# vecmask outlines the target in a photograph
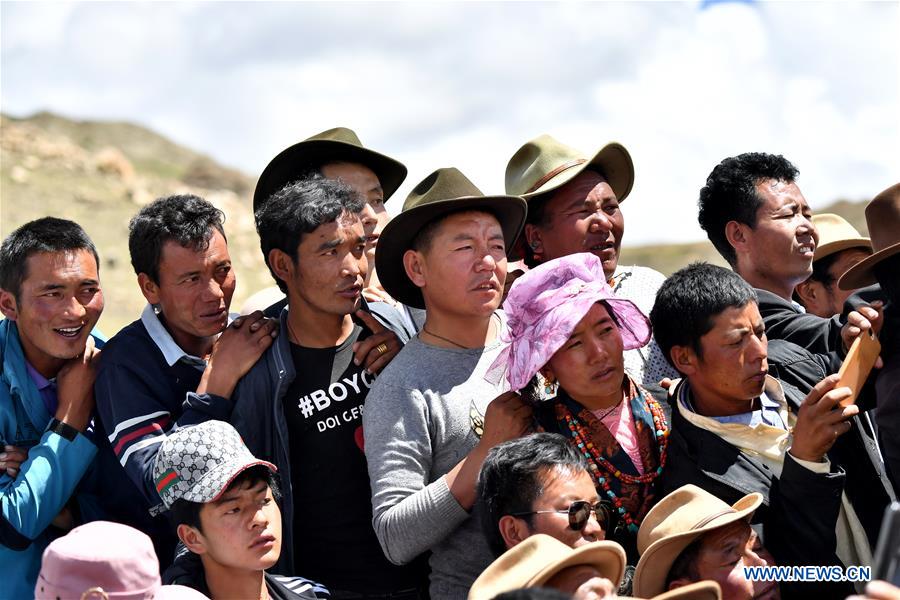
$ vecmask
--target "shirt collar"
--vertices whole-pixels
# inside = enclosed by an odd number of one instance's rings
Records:
[[[160,320],[154,309],[153,305],[147,303],[141,315],[141,321],[152,339],[162,353],[167,363],[170,367],[182,360],[190,364],[205,367],[206,361],[198,357],[186,353],[174,340],[171,335],[166,329]]]
[[[50,388],[54,385],[54,381],[49,380],[42,375],[26,360],[25,365],[29,376],[39,391],[43,391],[46,389]]]

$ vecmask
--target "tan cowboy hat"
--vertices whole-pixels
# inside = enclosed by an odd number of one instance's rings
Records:
[[[653,597],[651,600],[721,600],[721,589],[718,583],[713,581],[703,581],[680,587],[675,589]]]
[[[844,290],[852,290],[876,283],[872,268],[883,260],[900,252],[900,183],[897,183],[877,195],[867,206],[865,210],[867,224],[871,238],[874,253],[851,268],[840,277],[838,287]]]
[[[403,264],[403,255],[411,246],[414,238],[423,227],[435,218],[466,210],[478,210],[493,214],[499,222],[503,231],[506,250],[509,251],[522,229],[527,211],[525,200],[517,196],[486,196],[456,168],[443,168],[435,171],[418,184],[408,195],[401,213],[391,220],[381,233],[375,259],[380,282],[390,295],[402,303],[418,308],[426,308],[421,291],[407,276]]]
[[[382,187],[386,201],[397,190],[407,176],[407,168],[399,161],[364,147],[354,131],[344,127],[338,127],[319,133],[284,150],[271,160],[260,176],[255,189],[253,201],[254,212],[273,194],[289,183],[295,180],[308,170],[317,168],[330,162],[341,161],[354,162],[365,165],[375,173]]]
[[[762,504],[763,498],[758,492],[749,494],[730,506],[715,496],[692,484],[688,484],[669,494],[648,512],[639,529],[637,543],[640,559],[636,568],[633,583],[634,594],[639,597],[651,597],[664,592],[667,577],[675,560],[691,543],[707,532],[743,519],[749,521],[756,509]]]
[[[476,580],[469,591],[468,600],[490,600],[500,593],[522,588],[540,587],[565,568],[584,565],[593,566],[602,576],[618,586],[624,574],[626,561],[625,552],[619,544],[609,541],[593,542],[574,549],[547,534],[535,534],[508,550],[493,562]]]
[[[830,213],[821,213],[813,216],[812,221],[818,232],[819,241],[814,254],[814,262],[841,251],[852,248],[861,248],[872,252],[872,244],[870,239],[863,236],[847,221],[841,216]]]
[[[506,168],[505,181],[506,193],[521,196],[528,200],[536,196],[556,190],[589,167],[596,167],[604,176],[620,202],[626,198],[632,189],[634,178],[634,167],[629,152],[618,142],[610,142],[592,156],[564,144],[547,134],[543,134],[524,144],[511,158]]]

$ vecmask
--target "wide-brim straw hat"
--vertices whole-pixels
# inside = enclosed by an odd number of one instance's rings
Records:
[[[626,198],[632,189],[634,180],[634,167],[630,154],[624,146],[617,142],[610,142],[591,156],[563,143],[548,134],[543,134],[524,144],[512,157],[508,163],[505,175],[505,183],[506,193],[521,196],[528,200],[534,197],[554,191],[569,182],[584,170],[591,168],[601,171],[620,203]]]
[[[817,230],[819,239],[813,258],[814,262],[843,250],[854,248],[861,248],[871,252],[872,244],[870,239],[861,235],[847,220],[837,214],[829,213],[815,214],[811,219]]]
[[[763,501],[761,493],[751,493],[730,505],[695,485],[689,484],[676,490],[665,497],[649,511],[641,525],[638,535],[637,544],[640,558],[634,574],[633,593],[638,597],[650,597],[663,593],[668,575],[675,560],[691,543],[709,531],[720,528],[740,520],[748,521]]]
[[[473,583],[467,600],[490,600],[500,593],[522,588],[541,587],[555,575],[567,567],[586,565],[594,567],[602,576],[618,586],[624,574],[626,559],[625,552],[619,544],[609,541],[600,541],[589,543],[574,549],[549,535],[537,534],[527,538],[498,557]]]
[[[503,231],[505,246],[507,254],[522,230],[527,210],[526,202],[518,196],[506,195],[485,196],[465,175],[455,168],[443,168],[435,171],[418,184],[410,193],[404,203],[403,211],[389,222],[381,233],[376,254],[376,267],[381,284],[390,295],[401,303],[418,308],[425,308],[424,299],[420,289],[408,278],[403,263],[403,254],[410,249],[415,237],[424,226],[436,218],[463,211],[482,211],[495,215]]]
[[[838,287],[844,290],[852,290],[876,283],[876,279],[872,270],[874,266],[886,259],[900,252],[900,183],[897,183],[877,195],[867,206],[865,210],[867,225],[874,253],[852,267],[839,278]]]
[[[270,161],[260,176],[254,192],[253,203],[254,213],[273,194],[289,183],[297,180],[306,171],[328,163],[338,161],[359,163],[371,169],[379,179],[386,201],[390,198],[406,178],[407,172],[406,166],[392,158],[364,147],[354,130],[344,127],[337,127],[317,134],[285,149]]]

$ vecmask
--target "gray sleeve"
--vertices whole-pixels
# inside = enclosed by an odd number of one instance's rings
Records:
[[[364,413],[365,450],[372,491],[373,526],[386,557],[394,564],[404,564],[439,543],[467,518],[468,514],[451,493],[443,475],[429,484],[433,458],[432,436],[429,428],[428,407],[422,394],[417,390],[407,390],[378,381],[368,395]]]

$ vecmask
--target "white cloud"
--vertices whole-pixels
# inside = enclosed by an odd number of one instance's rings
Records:
[[[487,193],[502,192],[504,164],[521,143],[545,131],[589,152],[615,138],[628,146],[636,162],[637,184],[624,207],[628,220],[626,243],[698,239],[695,200],[708,172],[724,157],[752,149],[783,153],[801,168],[800,185],[815,208],[838,197],[867,198],[897,179],[900,138],[898,50],[900,6],[895,3],[724,3],[704,8],[694,3],[231,3],[51,3],[2,3],[2,110],[21,115],[45,108],[81,118],[129,119],[145,124],[177,140],[255,175],[283,147],[339,123],[353,127],[367,144],[406,162],[411,175],[399,198],[435,167],[457,165]]]

